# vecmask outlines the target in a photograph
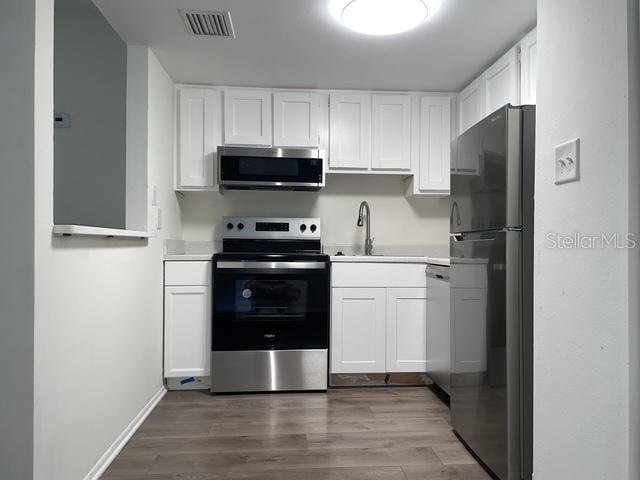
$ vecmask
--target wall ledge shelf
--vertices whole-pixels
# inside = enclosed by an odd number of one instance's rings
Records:
[[[139,239],[148,239],[151,235],[146,231],[139,231],[122,229],[118,229],[78,225],[53,225],[53,235],[62,237],[73,236],[84,236],[97,237],[116,238]]]

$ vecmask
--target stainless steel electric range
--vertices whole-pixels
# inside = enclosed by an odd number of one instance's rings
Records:
[[[211,389],[212,393],[265,391],[323,390],[327,389],[328,367],[330,271],[329,257],[322,254],[320,219],[312,218],[223,217],[223,251],[213,257],[213,300],[211,372]]]

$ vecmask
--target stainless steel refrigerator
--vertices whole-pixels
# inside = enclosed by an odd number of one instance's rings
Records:
[[[501,480],[530,480],[532,468],[532,310],[534,153],[535,139],[535,106],[512,107],[508,105],[498,110],[465,132],[454,141],[451,177],[450,221],[452,362],[451,381],[451,421],[455,432],[486,466]]]

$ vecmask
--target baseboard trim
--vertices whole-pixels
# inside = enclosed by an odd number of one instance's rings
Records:
[[[84,478],[84,480],[98,480],[120,452],[128,441],[133,435],[155,407],[167,392],[166,388],[163,385],[153,396],[149,401],[135,417],[104,453],[97,462],[91,469]]]

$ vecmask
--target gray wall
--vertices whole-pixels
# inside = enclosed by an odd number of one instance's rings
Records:
[[[126,176],[126,46],[90,0],[58,0],[56,4],[55,20],[54,111],[70,114],[71,128],[58,128],[54,130],[55,158],[54,218],[56,224],[76,224],[120,228],[125,228]]]
[[[34,319],[34,96],[35,0],[1,0],[0,5],[0,62],[2,69],[0,76],[0,177],[0,386],[0,479],[28,479],[32,477],[33,454],[33,393]]]

